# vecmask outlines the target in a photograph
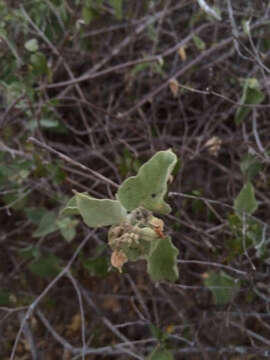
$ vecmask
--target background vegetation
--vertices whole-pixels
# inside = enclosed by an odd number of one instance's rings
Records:
[[[270,150],[269,146],[270,46],[270,5],[268,0],[176,0],[135,1],[113,0],[0,0],[0,92],[1,96],[0,185],[1,226],[0,241],[0,314],[1,318],[0,347],[1,359],[163,359],[261,359],[270,357],[269,295],[269,176]],[[154,284],[147,276],[144,262],[128,263],[122,275],[111,269],[106,227],[95,231],[86,227],[78,216],[59,217],[59,213],[71,196],[73,189],[101,198],[113,197],[117,189],[113,184],[119,184],[157,151],[172,148],[180,160],[170,188],[169,201],[173,209],[171,215],[164,217],[166,228],[180,252],[179,265],[180,278],[178,282]]]

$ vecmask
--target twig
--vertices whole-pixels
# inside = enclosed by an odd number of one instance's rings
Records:
[[[200,6],[205,12],[213,17],[217,20],[220,21],[222,20],[220,16],[215,10],[216,9],[211,8],[204,0],[197,0],[199,5],[200,5]]]
[[[173,74],[168,77],[160,86],[153,90],[145,96],[134,106],[127,111],[121,114],[120,118],[126,118],[136,111],[140,107],[157,95],[163,90],[167,88],[171,80],[175,78],[175,79],[181,76],[191,68],[201,62],[205,58],[211,55],[216,51],[221,49],[229,45],[233,41],[233,37],[224,40],[201,53],[199,56],[192,60],[185,66],[181,68]],[[253,29],[263,25],[264,24],[260,22],[258,22],[253,25]],[[246,36],[244,32],[239,33],[239,37],[243,37]]]
[[[95,171],[81,164],[67,156],[54,149],[48,145],[40,142],[40,141],[32,137],[29,137],[28,140],[29,141],[54,154],[65,161],[82,169],[83,170],[88,172],[95,176],[97,178],[104,182],[113,186],[118,189],[118,185],[111,180],[107,178]]]
[[[111,322],[107,317],[103,316],[101,312],[91,298],[91,296],[88,291],[87,291],[81,287],[82,289],[82,293],[86,302],[89,305],[93,308],[95,309],[95,310],[99,315],[101,319],[105,326],[109,328],[112,332],[114,334],[120,339],[123,341],[124,341],[129,344],[130,344],[130,346],[134,348],[133,344],[132,343],[128,338],[119,331],[115,325],[111,323]]]
[[[89,233],[77,248],[73,255],[66,266],[65,267],[49,284],[43,291],[32,303],[28,308],[27,312],[26,313],[21,322],[21,324],[15,340],[9,360],[14,360],[17,347],[21,336],[25,325],[28,320],[39,303],[47,294],[60,279],[65,275],[66,275],[73,263],[84,246],[85,246],[89,239],[91,237],[95,230],[94,230],[90,232]]]
[[[30,351],[32,356],[32,360],[37,360],[39,359],[39,355],[37,351],[37,349],[31,329],[28,323],[24,323],[26,324],[23,327],[23,332],[28,344],[30,348]],[[24,317],[23,313],[19,313],[18,316],[19,320],[22,322]]]
[[[176,44],[175,44],[170,48],[159,54],[145,58],[134,60],[132,60],[122,64],[116,65],[100,71],[92,72],[92,70],[87,72],[79,77],[74,79],[60,82],[51,84],[47,84],[42,87],[49,88],[53,88],[62,87],[75,84],[81,82],[88,80],[92,80],[102,76],[107,75],[132,66],[143,63],[160,62],[160,60],[169,56],[177,51],[180,47],[184,46],[193,38],[194,34],[197,34],[206,29],[212,24],[203,24],[196,29],[190,34],[185,38]]]
[[[84,310],[82,298],[81,293],[76,281],[70,271],[69,269],[66,274],[67,278],[68,277],[72,284],[77,294],[78,299],[79,303],[80,312],[81,322],[81,328],[82,346],[82,360],[85,360],[86,340],[86,332]]]
[[[220,263],[211,262],[196,260],[178,260],[177,263],[180,264],[197,264],[201,265],[218,267],[223,268],[227,270],[232,271],[240,275],[242,275],[247,276],[248,274],[247,272],[236,269],[228,265],[218,264]]]
[[[257,129],[257,119],[256,121],[257,113],[255,109],[253,110],[252,119],[252,127],[253,133],[257,146],[259,150],[262,154],[262,155],[266,157],[267,160],[269,160],[269,156],[263,146],[260,140],[260,138]]]

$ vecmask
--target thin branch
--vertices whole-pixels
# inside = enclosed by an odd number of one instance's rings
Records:
[[[25,315],[22,320],[21,323],[19,330],[16,336],[16,337],[9,360],[14,360],[15,358],[16,350],[21,336],[25,325],[28,320],[37,306],[40,302],[48,293],[59,280],[65,275],[66,275],[70,268],[82,249],[86,244],[94,232],[96,230],[89,232],[89,233],[77,248],[73,255],[67,264],[64,268],[48,285],[42,292],[32,303],[28,308]]]
[[[48,145],[44,143],[42,143],[38,140],[32,137],[31,137],[27,140],[50,152],[56,155],[63,160],[77,167],[81,168],[81,169],[90,173],[103,182],[113,186],[113,187],[118,188],[118,185],[111,180],[107,178],[95,171],[81,164],[67,156],[54,149]]]
[[[247,276],[248,274],[247,272],[240,270],[234,268],[228,265],[218,264],[220,263],[211,262],[196,260],[178,260],[177,263],[180,264],[196,264],[208,266],[212,266],[226,269],[227,270],[232,271],[240,275],[242,275]]]

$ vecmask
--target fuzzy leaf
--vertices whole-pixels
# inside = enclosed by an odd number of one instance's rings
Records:
[[[126,216],[126,211],[118,200],[102,199],[97,199],[85,194],[81,193],[76,193],[76,199],[77,207],[84,221],[88,226],[93,227],[98,227],[110,225],[118,224],[124,221]]]
[[[206,277],[204,281],[205,286],[206,286],[211,290],[213,294],[215,299],[215,303],[218,305],[222,305],[226,304],[232,300],[235,294],[239,287],[239,282],[238,284],[236,280],[225,273],[221,271],[222,272],[216,273],[218,272],[211,272],[206,274]]]
[[[69,217],[60,217],[57,221],[57,225],[59,229],[61,234],[67,242],[71,242],[74,238],[76,235],[76,227],[78,224],[78,220],[75,220]]]
[[[129,211],[131,211],[138,207],[142,206],[149,210],[165,214],[169,213],[171,209],[169,205],[164,202],[164,197],[167,191],[167,182],[172,171],[177,161],[177,156],[170,150],[165,151],[161,151],[157,153],[139,169],[137,176],[134,176],[126,179],[118,189],[117,196],[123,206]]]
[[[80,215],[80,212],[77,206],[76,197],[77,196],[73,196],[67,203],[65,207],[61,210],[60,215]]]
[[[179,275],[176,259],[179,252],[177,248],[173,244],[170,237],[162,238],[157,240],[153,240],[152,243],[153,247],[152,248],[149,256],[147,260],[148,264],[147,265],[148,272],[150,276],[153,281],[157,281],[168,280],[173,282],[177,280]]]
[[[234,206],[236,211],[241,214],[245,212],[248,214],[252,214],[257,208],[258,207],[254,192],[254,188],[250,182],[249,182],[245,184],[240,192],[234,202]]]

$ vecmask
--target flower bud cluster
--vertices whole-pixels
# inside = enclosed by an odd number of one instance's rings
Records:
[[[113,226],[110,229],[108,233],[108,242],[113,251],[111,259],[112,265],[122,271],[123,264],[129,260],[133,261],[148,257],[151,247],[151,242],[163,237],[164,237],[163,232],[164,224],[162,220],[153,216],[152,212],[140,207],[131,212],[127,217],[125,222],[119,225]]]

